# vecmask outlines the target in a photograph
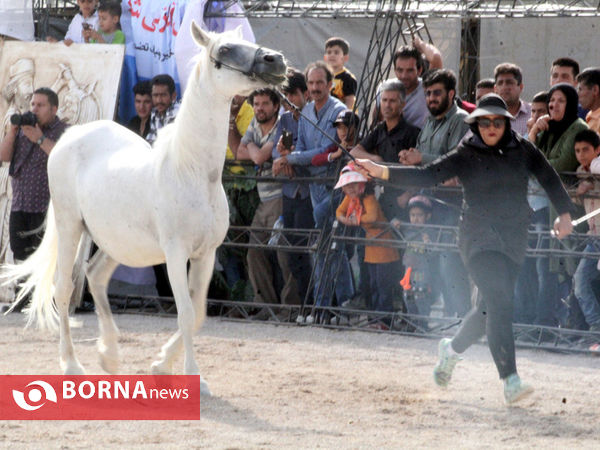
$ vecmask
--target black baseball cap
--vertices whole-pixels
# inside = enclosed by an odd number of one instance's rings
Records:
[[[353,127],[357,128],[359,124],[359,118],[351,109],[347,109],[340,112],[335,120],[334,119],[333,125],[335,128],[339,124],[343,124],[349,127]]]

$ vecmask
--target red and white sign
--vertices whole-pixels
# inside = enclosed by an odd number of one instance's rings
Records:
[[[33,375],[0,375],[0,420],[200,420],[200,376],[170,375],[83,376]]]

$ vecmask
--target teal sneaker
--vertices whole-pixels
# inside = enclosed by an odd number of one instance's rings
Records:
[[[462,358],[456,354],[450,354],[449,347],[452,339],[444,338],[439,342],[438,351],[439,360],[433,371],[434,380],[437,385],[441,387],[446,387],[450,381],[454,367]]]
[[[518,374],[514,373],[506,378],[504,381],[504,393],[505,403],[508,405],[512,404],[522,399],[531,394],[534,390],[532,386],[522,382]]]

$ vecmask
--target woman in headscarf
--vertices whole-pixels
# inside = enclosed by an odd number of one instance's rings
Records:
[[[529,140],[537,145],[554,169],[558,172],[575,172],[579,164],[576,158],[574,148],[574,139],[578,132],[589,127],[577,114],[578,108],[578,94],[574,87],[566,83],[560,83],[555,85],[549,90],[547,99],[549,114],[543,116],[538,119],[530,131]]]
[[[558,83],[549,90],[547,98],[548,109],[549,113],[539,118],[530,131],[529,140],[537,145],[552,166],[561,176],[562,180],[567,184],[572,184],[576,181],[576,177],[560,174],[565,172],[575,172],[579,164],[576,158],[574,147],[575,136],[581,131],[589,127],[582,119],[578,118],[578,95],[576,90],[572,85],[565,83]],[[573,258],[563,258],[551,257],[538,262],[544,273],[543,295],[538,298],[536,308],[536,324],[548,326],[555,326],[565,318],[559,317],[557,305],[559,301],[559,276],[561,272],[566,272],[567,279],[573,275],[577,266],[577,260]],[[556,216],[556,212],[549,208],[547,224],[551,225]],[[550,248],[558,248],[558,244],[550,241]],[[576,215],[581,215],[582,211],[575,210]]]
[[[465,136],[457,148],[424,167],[384,167],[367,160],[358,160],[364,174],[386,180],[396,185],[428,187],[457,176],[462,183],[464,199],[459,229],[459,249],[469,274],[477,286],[481,295],[476,306],[467,314],[454,338],[441,340],[439,346],[439,360],[434,370],[434,381],[443,388],[449,383],[455,364],[461,359],[459,355],[485,334],[500,377],[504,382],[504,396],[507,404],[513,403],[533,391],[532,387],[522,382],[517,374],[512,326],[514,289],[518,273],[525,256],[529,220],[531,211],[527,201],[527,188],[529,175],[535,176],[547,193],[560,215],[554,226],[557,237],[563,238],[572,232],[570,211],[572,203],[556,172],[538,149],[511,130],[509,120],[511,116],[504,101],[497,94],[488,94],[481,99],[476,109],[465,120],[471,126],[472,134]]]

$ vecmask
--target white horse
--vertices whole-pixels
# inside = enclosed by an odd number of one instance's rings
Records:
[[[286,64],[282,54],[242,41],[240,31],[221,34],[206,33],[193,22],[192,35],[197,44],[205,48],[190,79],[176,121],[161,130],[153,148],[131,131],[110,121],[99,121],[69,128],[50,153],[48,170],[51,198],[45,234],[38,250],[22,264],[8,268],[3,277],[12,280],[25,279],[19,294],[19,299],[31,292],[31,304],[27,310],[28,324],[37,323],[41,328],[60,329],[60,362],[65,374],[84,374],[84,369],[75,356],[69,325],[68,304],[73,289],[72,274],[73,264],[82,234],[88,233],[99,248],[86,270],[90,290],[95,301],[100,331],[98,345],[102,367],[111,374],[118,370],[118,330],[113,320],[106,292],[111,275],[119,263],[138,267],[166,263],[178,312],[178,330],[163,347],[158,360],[151,365],[154,374],[171,374],[174,360],[184,346],[184,374],[199,374],[199,368],[194,358],[193,337],[205,318],[207,292],[213,269],[216,248],[222,243],[228,228],[228,206],[221,179],[225,156],[230,102],[235,94],[246,95],[255,89],[285,81]],[[189,276],[185,265],[190,260]]]

